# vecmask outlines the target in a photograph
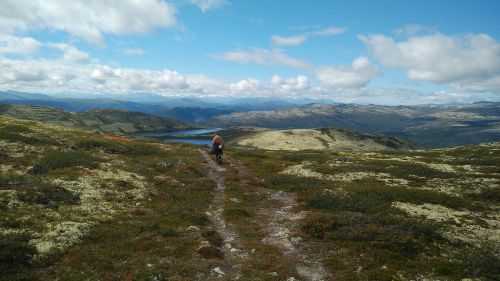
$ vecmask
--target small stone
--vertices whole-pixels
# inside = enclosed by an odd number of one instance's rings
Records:
[[[239,269],[243,268],[243,264],[236,264],[231,267],[234,269]]]
[[[251,254],[255,254],[256,250],[254,249],[252,249],[251,252]]]
[[[227,242],[224,246],[224,248],[229,249],[233,248],[232,247],[232,245],[228,243]]]
[[[211,271],[214,273],[219,275],[219,277],[223,277],[221,276],[225,275],[225,272],[222,271],[220,267],[215,267],[217,268],[213,268]]]
[[[241,252],[239,251],[242,251],[236,248],[231,248],[230,252],[231,250],[231,253]]]
[[[195,226],[190,226],[185,229],[188,231],[193,231],[198,232],[202,230],[198,227],[196,226]]]
[[[280,275],[276,272],[272,272],[268,274],[274,277],[276,277]]]
[[[291,243],[294,244],[299,244],[303,242],[304,238],[302,237],[292,237],[291,239]]]
[[[46,173],[47,171],[47,170],[44,166],[37,164],[35,164],[32,169],[31,169],[27,172],[30,174],[37,174]]]
[[[151,268],[153,267],[153,264],[149,263],[148,264],[147,262],[146,267]]]
[[[230,198],[230,202],[231,201],[235,203],[240,203],[241,201],[239,199],[235,198]]]
[[[298,280],[294,277],[290,277],[286,280],[289,281],[296,281]]]
[[[206,213],[205,211],[205,215],[209,217],[213,216],[213,214],[212,213],[207,211]]]

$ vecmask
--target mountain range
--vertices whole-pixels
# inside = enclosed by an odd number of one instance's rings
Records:
[[[99,95],[49,95],[8,91],[2,91],[0,95],[0,103],[23,105],[45,106],[57,108],[66,112],[60,111],[63,120],[75,118],[70,112],[93,112],[86,115],[112,111],[101,111],[107,109],[130,111],[133,116],[141,113],[169,119],[173,118],[196,127],[217,127],[221,128],[238,127],[258,127],[274,129],[340,128],[353,130],[363,133],[389,135],[429,148],[447,147],[496,141],[500,140],[500,102],[481,102],[470,104],[401,106],[347,104],[336,104],[331,102],[306,99],[280,98],[192,97],[166,97],[149,93],[125,94],[120,96],[103,94]],[[129,128],[122,124],[120,128],[110,128],[113,132],[132,132],[143,128],[138,124]],[[155,126],[146,128],[153,130],[157,128],[179,128],[188,125],[176,126]],[[93,126],[97,126],[101,121],[88,123]],[[126,114],[122,112],[120,119],[124,119]],[[115,116],[121,111],[114,111]],[[34,111],[40,113],[41,108]],[[53,116],[57,111],[51,111]],[[62,121],[52,116],[56,120]]]

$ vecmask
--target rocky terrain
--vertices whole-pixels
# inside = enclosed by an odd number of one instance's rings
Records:
[[[181,129],[189,128],[190,126],[174,119],[160,117],[138,112],[134,112],[112,109],[96,109],[85,112],[71,112],[50,107],[34,106],[0,104],[0,115],[3,115],[15,118],[45,122],[65,126],[85,128],[101,131],[111,132],[119,134],[127,134],[145,131],[159,131]]]
[[[375,133],[393,136],[428,147],[446,147],[495,141],[500,140],[500,103],[477,103],[468,105],[414,106],[344,105],[312,105],[283,110],[246,112],[212,117],[206,123],[220,127],[239,126],[251,126],[282,129],[296,129],[330,127],[350,129],[365,133]]]

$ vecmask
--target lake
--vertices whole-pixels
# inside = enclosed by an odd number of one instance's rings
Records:
[[[206,128],[204,129],[198,129],[176,130],[171,131],[155,132],[148,132],[136,134],[139,136],[150,137],[154,137],[175,136],[191,136],[204,134],[213,133],[222,129],[218,128]]]
[[[222,130],[219,128],[205,128],[203,129],[194,129],[180,130],[157,132],[149,132],[141,133],[137,134],[137,136],[158,138],[165,142],[176,142],[193,144],[200,145],[206,145],[211,146],[211,137],[205,138],[193,138],[194,136],[198,136],[200,135],[213,133]]]

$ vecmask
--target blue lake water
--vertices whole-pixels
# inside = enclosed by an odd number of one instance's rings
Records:
[[[148,132],[137,134],[139,136],[149,137],[178,136],[189,136],[205,134],[212,133],[221,130],[220,128],[206,128],[204,129],[199,129],[177,130],[170,131],[156,132]]]
[[[165,142],[176,142],[193,144],[200,145],[206,145],[211,146],[211,137],[204,139],[199,139],[189,138],[189,136],[194,136],[213,133],[222,129],[218,128],[206,128],[204,129],[196,129],[180,130],[157,132],[148,132],[137,134],[137,136],[148,137],[152,137],[161,138]],[[168,138],[171,137],[183,137],[186,136],[186,138]]]
[[[200,145],[204,145],[211,146],[211,139],[195,139],[183,138],[181,139],[165,139],[162,141],[167,142],[171,142],[186,143]]]

